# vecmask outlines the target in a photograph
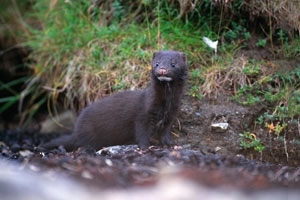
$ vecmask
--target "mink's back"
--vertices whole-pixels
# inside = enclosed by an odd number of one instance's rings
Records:
[[[126,91],[117,93],[99,100],[88,106],[82,110],[75,124],[74,129],[72,134],[60,137],[42,145],[43,148],[50,149],[63,145],[68,151],[73,150],[81,146],[90,147],[97,149],[107,146],[130,143],[134,142],[134,125],[135,119],[139,116],[136,114],[143,112],[143,108],[142,104],[144,104],[145,94],[146,90],[140,90],[136,91]]]
[[[135,120],[138,116],[138,112],[143,112],[143,107],[144,101],[145,91],[142,90],[138,91],[127,91],[118,93],[108,97],[102,99],[85,108],[80,115],[75,125],[73,134],[76,138],[76,146],[86,146],[87,143],[92,147],[96,148],[100,148],[104,146],[108,146],[127,143],[134,141],[134,124]]]

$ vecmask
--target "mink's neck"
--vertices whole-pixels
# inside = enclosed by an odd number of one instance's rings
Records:
[[[169,81],[160,81],[154,77],[151,81],[151,85],[149,89],[152,91],[150,92],[152,97],[153,103],[157,104],[161,103],[165,103],[170,105],[171,106],[177,105],[182,94],[184,85],[184,80]]]

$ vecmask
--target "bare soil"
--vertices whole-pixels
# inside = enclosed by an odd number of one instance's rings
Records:
[[[272,133],[264,125],[258,125],[256,122],[259,116],[266,112],[266,108],[261,104],[253,106],[242,106],[230,100],[225,94],[224,96],[214,100],[207,98],[200,100],[188,97],[184,99],[181,116],[182,122],[176,127],[182,130],[177,142],[182,145],[188,145],[192,148],[211,153],[216,153],[222,155],[240,155],[252,160],[258,160],[283,165],[296,166],[300,166],[300,126],[299,121],[289,121],[287,126],[279,137]],[[244,130],[254,134],[266,148],[260,153],[252,148],[246,149],[241,146],[241,138],[240,134],[244,134]],[[224,121],[230,125],[226,131],[216,130],[210,125]]]

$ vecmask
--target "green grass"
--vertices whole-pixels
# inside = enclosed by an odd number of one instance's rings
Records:
[[[281,119],[288,117],[292,118],[298,116],[300,112],[300,91],[299,93],[300,85],[300,65],[289,71],[283,73],[281,72],[276,72],[270,75],[266,76],[261,71],[260,76],[256,75],[254,79],[252,77],[251,83],[239,88],[238,92],[236,94],[233,98],[240,103],[246,105],[253,105],[257,103],[263,103],[269,106],[273,111],[273,115],[277,116]],[[253,73],[257,74],[257,66]]]
[[[56,96],[60,93],[65,93],[69,98],[71,105],[74,99],[79,99],[84,107],[86,101],[92,101],[102,95],[123,89],[145,87],[148,81],[148,70],[153,51],[161,49],[174,49],[185,52],[191,57],[200,55],[204,61],[206,59],[201,56],[207,54],[198,29],[194,29],[191,25],[186,24],[180,20],[168,21],[169,14],[164,16],[157,16],[157,20],[151,22],[140,24],[133,22],[128,24],[124,24],[119,21],[113,21],[109,26],[99,26],[97,20],[92,20],[86,12],[87,2],[83,1],[69,3],[59,2],[51,9],[44,5],[45,1],[39,1],[36,5],[35,15],[39,18],[44,26],[42,30],[31,28],[31,32],[28,36],[28,45],[36,50],[30,56],[37,61],[31,66],[43,82],[42,87],[48,91],[50,96]],[[196,55],[191,48],[197,48]],[[155,13],[158,15],[163,13]]]

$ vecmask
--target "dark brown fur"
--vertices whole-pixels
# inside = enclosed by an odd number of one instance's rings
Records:
[[[160,51],[154,53],[152,61],[151,79],[150,86],[144,90],[120,92],[97,101],[84,109],[79,116],[76,122],[74,129],[73,134],[61,137],[49,142],[42,147],[47,148],[53,148],[62,145],[69,151],[81,146],[99,149],[105,146],[118,145],[125,144],[131,141],[135,141],[142,148],[147,148],[150,144],[150,137],[154,134],[159,134],[160,140],[163,145],[172,145],[170,134],[172,124],[174,121],[178,112],[181,98],[186,80],[187,72],[187,60],[184,53],[173,51]]]

